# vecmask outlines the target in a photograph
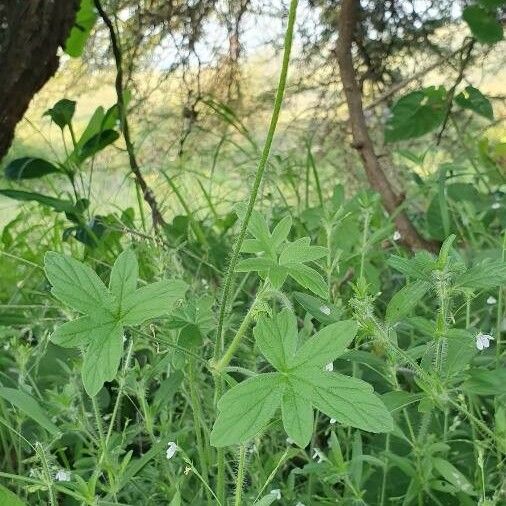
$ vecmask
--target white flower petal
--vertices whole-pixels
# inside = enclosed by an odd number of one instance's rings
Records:
[[[70,472],[67,471],[63,469],[59,469],[61,470],[58,470],[55,476],[55,480],[58,481],[62,482],[66,482],[70,481]]]
[[[166,453],[166,457],[167,459],[171,459],[174,456],[178,449],[177,444],[174,442],[169,442],[167,448]]]
[[[322,313],[328,316],[331,312],[331,310],[328,306],[324,306],[324,305],[319,308]]]
[[[327,364],[326,363],[325,370],[328,372],[332,372],[334,368],[333,363],[331,362]]]

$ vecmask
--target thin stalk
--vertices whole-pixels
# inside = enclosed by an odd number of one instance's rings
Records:
[[[239,451],[239,458],[238,467],[235,485],[235,495],[234,506],[240,506],[242,503],[242,493],[245,473],[246,449],[245,445],[241,445]]]
[[[231,343],[219,361],[214,364],[214,369],[217,373],[221,373],[225,367],[227,367],[234,355],[240,343],[244,337],[252,321],[255,308],[263,296],[265,288],[261,288],[258,293],[253,303],[250,307],[234,337]]]
[[[278,121],[286,85],[294,28],[298,0],[291,0],[287,27],[284,42],[284,51],[282,65],[269,128],[257,169],[254,182],[251,191],[244,219],[242,223],[239,235],[234,247],[230,263],[227,272],[221,301],[214,354],[216,360],[224,347],[223,338],[223,328],[236,265],[238,261],[241,249],[246,233],[249,221],[255,204],[266,167],[273,141]]]
[[[119,408],[122,399],[125,382],[126,373],[129,365],[133,348],[133,340],[130,341],[126,357],[123,364],[123,368],[119,380],[119,387],[109,426],[105,440],[105,445],[107,448],[112,433]]]
[[[207,461],[202,434],[201,421],[203,419],[201,403],[196,387],[195,364],[194,360],[189,359],[188,380],[190,391],[190,395],[192,403],[192,407],[194,426],[194,430],[196,435],[197,447],[200,463],[202,477],[207,483],[209,476]],[[207,503],[211,504],[211,497],[206,487]]]
[[[39,457],[42,464],[43,474],[45,479],[45,483],[48,489],[49,501],[50,506],[57,506],[56,497],[53,488],[53,482],[48,464],[45,453],[44,449],[41,443],[37,442],[35,444],[36,451]]]
[[[213,360],[217,361],[224,348],[224,324],[230,295],[232,288],[234,274],[251,215],[255,204],[266,167],[274,137],[278,121],[286,85],[298,0],[291,0],[287,26],[284,42],[284,49],[282,65],[269,128],[257,169],[246,212],[237,241],[236,241],[226,275],[220,306],[217,330],[213,356]],[[224,451],[221,447],[217,452],[217,493],[218,499],[221,503],[225,503],[225,464]],[[223,392],[223,380],[221,375],[216,375],[215,384],[215,398],[216,402]]]

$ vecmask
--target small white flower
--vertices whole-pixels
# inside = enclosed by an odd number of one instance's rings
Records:
[[[401,238],[402,237],[399,231],[397,230],[396,230],[393,235],[393,241],[399,241]]]
[[[327,364],[326,363],[325,370],[328,372],[332,372],[334,368],[333,363],[331,362]]]
[[[168,445],[166,452],[166,457],[167,459],[171,459],[175,454],[178,449],[178,447],[175,442],[169,442]]]
[[[280,489],[274,489],[270,491],[270,494],[275,496],[276,499],[279,500],[281,499],[281,493]]]
[[[288,437],[286,438],[286,442],[289,446],[290,445],[294,444],[295,441],[292,438]]]
[[[491,205],[491,209],[496,210],[500,208],[501,206],[499,202],[495,202]]]
[[[63,469],[59,469],[61,470],[58,470],[55,476],[55,480],[58,481],[69,482],[70,480],[70,472],[67,471]]]
[[[184,474],[185,476],[189,474],[192,470],[193,469],[189,466],[186,466],[184,470]]]
[[[479,333],[476,337],[476,345],[477,349],[481,351],[487,348],[489,348],[491,339],[492,340],[494,340],[494,338],[490,335]]]
[[[328,316],[331,313],[331,309],[327,306],[322,305],[319,309],[321,312],[322,313]]]
[[[492,305],[496,304],[497,302],[496,298],[492,296],[489,296],[486,301],[487,304]]]
[[[326,458],[322,451],[318,448],[314,448],[313,453],[312,459],[315,460],[317,459],[317,463],[322,463]]]
[[[335,418],[331,418],[329,423],[332,425],[336,424],[337,420]]]

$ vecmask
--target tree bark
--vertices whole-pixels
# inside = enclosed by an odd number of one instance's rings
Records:
[[[383,170],[375,153],[373,144],[368,132],[364,115],[361,93],[357,83],[352,56],[352,44],[357,23],[360,4],[360,0],[342,0],[338,24],[339,36],[337,47],[337,58],[342,82],[348,108],[353,140],[352,146],[357,149],[361,157],[368,181],[372,188],[380,194],[384,208],[393,218],[401,237],[401,241],[412,250],[423,249],[435,252],[438,248],[438,243],[424,239],[413,225],[404,211],[399,210],[402,199],[396,195]]]
[[[7,152],[12,142],[16,126],[26,112],[32,98],[55,73],[59,65],[58,48],[62,47],[73,25],[79,2],[78,0],[0,0],[0,161]]]

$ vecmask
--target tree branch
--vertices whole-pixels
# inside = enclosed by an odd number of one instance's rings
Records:
[[[155,197],[153,192],[149,187],[142,174],[136,158],[133,143],[131,139],[127,115],[124,93],[123,78],[122,55],[119,43],[113,23],[103,8],[99,0],[94,0],[95,7],[108,29],[110,34],[110,39],[116,67],[116,75],[115,86],[117,97],[117,103],[120,121],[127,151],[131,170],[135,177],[136,182],[139,186],[142,192],[144,199],[149,206],[151,210],[152,219],[155,230],[167,225],[160,211]]]
[[[397,229],[401,235],[401,241],[411,249],[426,249],[432,251],[437,250],[437,243],[424,239],[415,228],[404,211],[399,209],[401,199],[394,192],[380,164],[367,128],[364,114],[361,94],[357,83],[352,56],[352,43],[358,19],[359,0],[342,0],[338,24],[339,30],[339,37],[337,45],[337,58],[349,112],[353,141],[352,145],[360,154],[367,178],[372,188],[380,194],[383,205],[389,214],[393,216]]]

